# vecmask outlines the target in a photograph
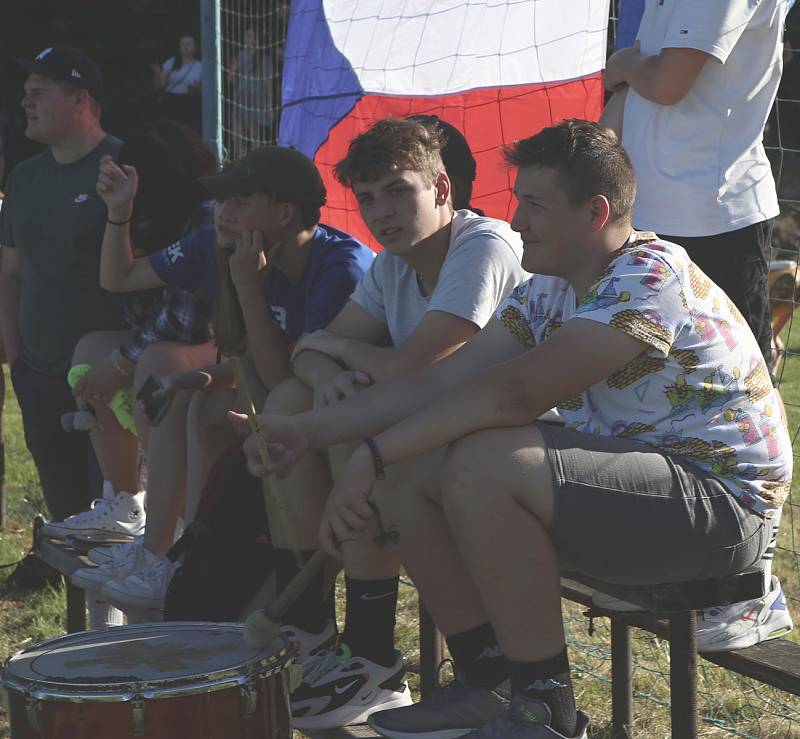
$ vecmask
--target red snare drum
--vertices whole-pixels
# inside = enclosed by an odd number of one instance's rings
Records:
[[[20,651],[9,659],[2,673],[2,685],[7,689],[12,739],[124,739],[141,736],[150,739],[228,739],[287,739],[291,736],[288,688],[290,653],[283,638],[268,648],[252,648],[244,642],[242,624],[174,622],[130,625],[66,635]]]

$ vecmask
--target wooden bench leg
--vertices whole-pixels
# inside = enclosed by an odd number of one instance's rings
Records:
[[[696,615],[695,611],[670,616],[670,667],[672,736],[678,739],[696,739],[698,733],[697,688]]]
[[[86,611],[85,590],[76,587],[71,583],[69,578],[65,576],[66,592],[66,625],[68,633],[72,633],[86,630]]]
[[[612,700],[612,739],[629,739],[633,716],[632,709],[632,653],[630,627],[623,617],[617,616],[611,616]]]
[[[419,608],[419,632],[420,654],[420,690],[423,697],[429,695],[431,691],[437,687],[438,668],[444,657],[444,647],[442,637],[424,606],[420,601]]]

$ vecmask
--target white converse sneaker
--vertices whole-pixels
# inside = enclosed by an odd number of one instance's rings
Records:
[[[135,536],[132,541],[108,546],[99,546],[92,549],[87,552],[87,558],[92,562],[99,565],[104,564],[124,555],[124,554],[130,546],[141,546],[143,541],[144,535]]]
[[[297,651],[294,660],[295,664],[303,664],[311,657],[333,645],[337,635],[336,623],[330,618],[326,623],[321,633],[315,634],[302,630],[292,625],[286,625],[281,628],[282,633]]]
[[[785,596],[778,578],[773,575],[769,592],[762,598],[742,602],[719,608],[712,608],[704,611],[698,620],[697,649],[701,652],[716,652],[742,649],[767,640],[783,636],[792,630],[793,624],[788,610]]]
[[[133,494],[122,491],[112,499],[97,499],[93,501],[89,510],[69,517],[62,522],[49,522],[43,526],[42,534],[48,537],[62,539],[69,535],[77,534],[100,537],[111,534],[133,537],[143,533],[145,524],[144,492]]]
[[[405,681],[405,672],[400,654],[396,653],[395,663],[389,667],[385,667],[358,656],[353,656],[345,644],[340,641],[338,651],[326,650],[307,660],[302,684],[291,694],[292,727],[303,731],[328,729],[362,723],[374,712],[411,705],[412,701],[409,688]]]
[[[123,579],[129,575],[141,569],[156,556],[151,553],[139,544],[132,543],[120,546],[112,558],[103,564],[96,567],[87,567],[76,570],[71,577],[72,583],[77,587],[88,590],[100,590],[105,583],[112,579]]]
[[[123,610],[130,607],[148,609],[162,609],[167,589],[177,566],[164,555],[150,555],[152,559],[145,567],[129,575],[123,579],[108,580],[100,590],[100,597]]]

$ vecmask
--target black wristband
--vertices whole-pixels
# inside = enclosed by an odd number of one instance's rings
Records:
[[[120,226],[125,225],[131,222],[133,218],[130,218],[126,220],[121,222],[117,222],[107,218],[107,223],[116,226]]]
[[[372,456],[376,479],[381,480],[385,479],[385,473],[383,461],[378,448],[374,440],[370,437],[364,437],[364,443],[368,448]]]

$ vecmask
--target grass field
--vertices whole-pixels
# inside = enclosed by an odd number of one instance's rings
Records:
[[[800,737],[800,698],[745,680],[701,660],[699,679],[702,737]],[[609,739],[611,718],[609,634],[606,620],[596,619],[594,636],[588,635],[588,623],[580,608],[565,602],[565,613],[578,705],[593,717],[592,739]],[[6,486],[9,513],[6,530],[0,533],[0,564],[14,562],[25,554],[31,539],[30,523],[35,513],[44,509],[35,469],[24,445],[19,409],[12,392],[7,391],[5,408]],[[0,658],[4,659],[19,648],[65,632],[65,605],[63,591],[50,590],[36,593],[6,593],[0,597]],[[635,708],[634,736],[643,739],[666,739],[669,735],[668,645],[663,641],[642,633],[635,641],[635,690],[638,697]],[[776,568],[789,598],[791,611],[800,619],[800,482],[794,482],[791,498],[784,509]],[[781,373],[781,386],[793,435],[800,429],[800,323],[795,331],[786,330],[787,359]],[[414,588],[404,583],[401,587],[398,617],[398,645],[413,671],[419,660],[416,627],[417,600]],[[0,739],[9,737],[4,713],[0,710]],[[5,591],[5,580],[11,569],[0,569],[0,592]],[[412,671],[409,682],[416,693],[418,676]],[[800,640],[800,627],[789,638]]]

